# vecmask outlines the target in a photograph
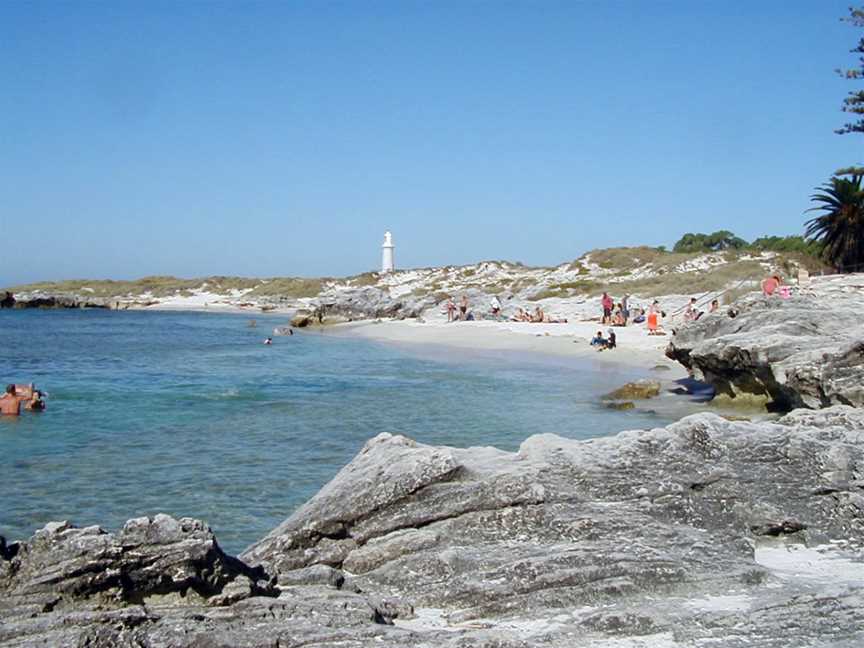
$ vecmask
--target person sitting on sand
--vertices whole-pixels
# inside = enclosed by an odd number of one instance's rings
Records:
[[[612,326],[626,326],[626,318],[625,320],[623,305],[619,303],[616,308],[611,321]]]
[[[542,308],[538,305],[535,309],[533,316],[531,319],[532,322],[537,323],[543,323],[546,316]]]
[[[609,328],[608,333],[609,337],[600,344],[598,350],[599,351],[616,348],[617,346],[617,339],[615,334],[613,330]]]
[[[524,321],[524,312],[521,307],[517,307],[515,314],[510,318],[511,321],[518,322]]]
[[[601,347],[606,345],[607,341],[602,335],[602,331],[598,331],[595,337],[591,338],[590,345],[593,346],[599,346]]]
[[[645,320],[645,312],[644,308],[639,307],[633,310],[633,323],[636,324],[643,323]]]
[[[761,283],[762,292],[764,296],[768,297],[775,293],[779,289],[782,284],[782,280],[778,274],[774,274],[764,279]]]

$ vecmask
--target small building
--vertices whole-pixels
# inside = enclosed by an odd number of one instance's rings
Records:
[[[392,236],[390,231],[386,231],[384,235],[384,241],[382,245],[382,267],[381,272],[386,273],[394,271],[395,268],[394,263],[394,246],[392,240]]]

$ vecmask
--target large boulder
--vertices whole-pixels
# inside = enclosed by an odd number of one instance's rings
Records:
[[[838,404],[864,406],[864,285],[864,278],[857,276],[815,280],[812,290],[798,293],[789,299],[752,295],[735,304],[729,311],[707,315],[678,329],[667,347],[667,355],[685,365],[698,377],[712,384],[719,393],[734,399],[741,396],[761,398],[779,411],[800,407],[818,408]]]
[[[696,640],[719,646],[736,646],[748,636],[777,637],[760,645],[825,646],[863,636],[864,608],[854,611],[864,595],[864,582],[837,592],[830,578],[787,581],[758,558],[762,547],[785,552],[783,537],[822,546],[834,540],[854,545],[864,543],[864,499],[856,491],[857,467],[864,459],[864,412],[841,406],[807,418],[798,412],[776,423],[732,422],[711,414],[694,415],[664,429],[622,433],[616,437],[577,442],[551,435],[531,437],[514,455],[489,448],[433,448],[390,435],[377,436],[319,495],[241,557],[272,571],[283,584],[317,564],[341,573],[350,588],[387,595],[422,619],[434,612],[452,629],[478,625],[505,628],[534,623],[523,645],[570,646],[576,633],[589,645],[602,645],[603,637],[657,634],[692,646]],[[823,604],[838,612],[836,623],[821,622]],[[836,552],[825,560],[845,561],[855,553]],[[703,600],[705,608],[682,601]],[[744,638],[728,629],[741,626]]]

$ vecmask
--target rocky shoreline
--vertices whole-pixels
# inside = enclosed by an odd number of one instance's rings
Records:
[[[861,550],[864,539],[864,412],[845,405],[816,411],[798,410],[773,423],[732,422],[711,414],[696,414],[668,427],[582,442],[545,434],[527,439],[515,454],[488,448],[462,449],[424,446],[399,435],[378,434],[319,494],[237,559],[224,555],[204,522],[161,516],[131,520],[117,534],[52,522],[26,542],[0,545],[0,644],[7,646],[370,646],[568,646],[577,645],[847,646],[864,639],[864,567]],[[812,574],[784,570],[776,555],[790,559],[807,547],[828,567]]]
[[[526,439],[515,454],[491,448],[428,447],[398,434],[379,433],[312,499],[238,557],[225,555],[205,522],[161,516],[131,520],[116,533],[55,521],[21,543],[0,539],[0,646],[168,648],[314,646],[472,647],[507,648],[594,646],[621,648],[681,646],[847,647],[864,643],[864,422],[859,288],[846,280],[784,300],[749,296],[726,313],[706,316],[677,330],[666,352],[733,399],[752,396],[791,412],[774,421],[732,421],[710,413],[695,414],[665,427],[579,442],[547,433]]]
[[[766,298],[759,294],[752,294],[739,301],[719,316],[705,317],[678,330],[668,346],[667,356],[693,371],[696,376],[712,384],[718,392],[730,398],[755,399],[783,412],[799,407],[817,408],[840,404],[864,407],[864,277],[857,275],[821,280],[817,286],[799,291],[788,299]]]

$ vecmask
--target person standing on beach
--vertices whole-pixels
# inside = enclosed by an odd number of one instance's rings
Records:
[[[603,292],[601,300],[601,304],[603,312],[602,320],[602,324],[607,324],[611,323],[612,309],[614,304],[613,299],[609,296],[607,292]]]
[[[447,313],[448,317],[448,322],[453,322],[456,318],[456,307],[453,301],[452,297],[448,297],[446,308]]]
[[[625,293],[622,299],[621,304],[621,310],[623,318],[623,325],[625,326],[628,324],[630,312],[629,309],[629,296],[631,295]]]
[[[467,314],[469,302],[468,303],[467,295],[463,294],[461,298],[460,308],[460,319],[464,322],[467,318]]]

